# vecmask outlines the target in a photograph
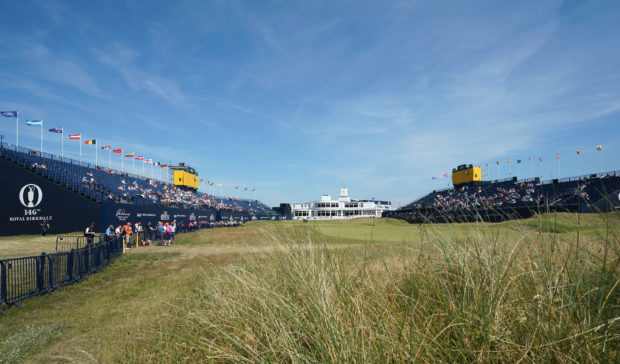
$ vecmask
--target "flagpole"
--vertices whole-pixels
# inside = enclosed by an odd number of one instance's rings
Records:
[[[517,161],[516,168],[516,176],[518,179],[519,173],[519,164]]]
[[[80,142],[82,142],[81,135],[80,136],[79,142],[80,148],[79,146],[80,160],[80,165],[82,162],[82,146],[81,148],[82,143]]]
[[[603,152],[601,147],[600,154],[601,152],[600,157],[600,165],[601,177],[603,174]]]
[[[95,145],[94,143],[95,147],[96,153],[96,159],[95,168],[97,168],[98,162],[98,150],[99,146],[98,146],[95,141]]]
[[[64,159],[64,127],[63,130],[61,132],[61,159]]]
[[[124,157],[123,152],[122,150],[120,154],[121,156],[121,172],[124,172]]]
[[[41,120],[40,143],[40,154],[42,157],[43,149],[43,132],[44,124],[43,120]]]
[[[18,140],[19,128],[19,122],[18,111],[16,111],[16,152],[19,146]]]
[[[543,160],[539,159],[540,163],[540,177],[542,181],[543,178]]]
[[[132,172],[136,173],[135,172],[135,159],[132,155]]]
[[[109,167],[110,171],[112,169],[111,164],[111,152],[112,154],[111,145],[109,150],[108,148],[109,152]]]

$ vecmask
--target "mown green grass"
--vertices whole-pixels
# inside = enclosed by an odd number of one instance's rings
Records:
[[[520,362],[617,362],[619,358],[620,322],[618,214],[587,215],[551,214],[525,220],[491,224],[412,225],[391,219],[362,219],[314,223],[284,222],[253,222],[241,228],[209,230],[180,236],[174,246],[131,249],[129,253],[86,282],[68,287],[56,297],[47,296],[24,301],[24,309],[10,308],[8,317],[0,318],[0,356],[6,362],[342,362]]]
[[[78,236],[83,235],[80,233],[74,233],[70,234],[49,234],[44,237],[40,235],[5,236],[0,237],[0,259],[4,259],[27,256],[40,255],[42,252],[51,253],[55,252],[56,244],[56,238],[61,235],[69,235]]]

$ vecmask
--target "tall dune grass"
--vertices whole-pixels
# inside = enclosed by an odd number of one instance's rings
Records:
[[[429,225],[423,227],[422,241],[397,244],[370,244],[360,247],[331,247],[317,235],[310,235],[302,242],[275,237],[276,250],[231,267],[206,278],[195,294],[177,302],[160,328],[161,341],[147,360],[203,362],[410,362],[558,362],[562,363],[617,362],[620,357],[620,304],[618,266],[620,239],[608,230],[599,236],[560,238],[542,226],[549,221],[540,220],[540,229],[516,238],[472,224],[464,233],[439,232]]]

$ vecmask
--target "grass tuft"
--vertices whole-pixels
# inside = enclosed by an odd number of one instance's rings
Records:
[[[375,362],[398,361],[448,362],[459,361],[508,362],[531,361],[578,362],[612,362],[618,358],[619,330],[618,259],[604,259],[602,251],[619,241],[589,241],[578,246],[572,241],[559,240],[552,236],[532,234],[513,239],[473,226],[464,234],[430,230],[423,243],[379,245],[342,249],[330,247],[322,240],[308,236],[305,242],[278,239],[276,250],[241,265],[232,266],[204,280],[196,295],[178,303],[162,339],[167,343],[166,354],[173,358],[187,358],[191,361],[270,362]]]
[[[4,338],[0,342],[0,363],[6,364],[22,362],[24,358],[31,354],[40,350],[40,348],[60,336],[64,325],[58,324],[50,324],[46,325],[32,326],[29,325],[22,327],[19,332],[15,332]],[[2,328],[0,325],[0,338],[2,335]]]

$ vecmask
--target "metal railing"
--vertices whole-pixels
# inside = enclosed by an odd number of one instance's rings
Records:
[[[21,307],[20,301],[33,297],[39,296],[59,290],[62,286],[83,280],[89,275],[98,271],[117,257],[124,254],[126,249],[133,248],[148,244],[155,244],[160,236],[154,231],[144,230],[137,231],[130,235],[118,236],[95,236],[91,238],[84,236],[59,236],[56,240],[56,253],[49,254],[43,253],[37,256],[22,257],[0,260],[0,313],[7,315],[2,309],[4,305]],[[225,223],[221,222],[198,221],[192,228],[179,227],[175,233],[179,234],[217,227],[240,226],[238,222]]]
[[[102,243],[104,239],[104,236],[95,236],[91,237],[83,236],[58,236],[56,239],[56,252],[63,252],[73,250],[81,249],[90,245],[94,245]]]
[[[111,238],[98,237],[95,243],[67,251],[50,254],[43,253],[38,256],[23,257],[0,260],[0,308],[4,305],[10,306],[15,305],[21,307],[19,302],[31,297],[43,295],[47,293],[51,294],[55,290],[60,290],[61,286],[76,282],[99,270],[123,253],[123,240],[115,237]],[[7,314],[1,309],[0,313]]]

